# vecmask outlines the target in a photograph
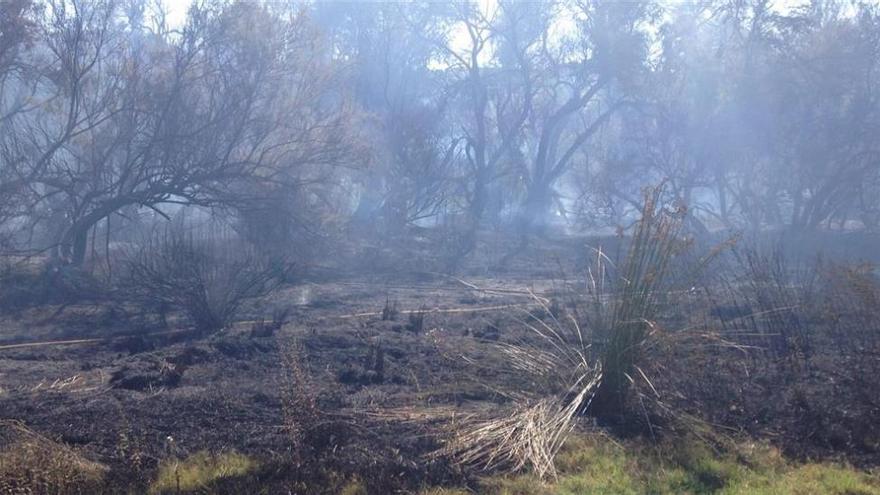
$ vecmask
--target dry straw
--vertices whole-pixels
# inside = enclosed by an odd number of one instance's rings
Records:
[[[635,227],[625,264],[617,268],[600,248],[595,250],[595,259],[587,274],[587,315],[582,315],[581,322],[571,316],[560,321],[541,298],[534,298],[546,317],[526,312],[525,326],[539,338],[536,345],[498,343],[497,348],[513,371],[521,373],[525,381],[547,383],[543,394],[513,393],[515,403],[505,413],[491,417],[476,415],[458,418],[451,428],[453,433],[442,452],[463,463],[480,465],[488,469],[503,468],[514,470],[530,468],[540,477],[556,477],[554,459],[583,415],[611,416],[624,413],[631,387],[638,384],[658,394],[648,376],[639,365],[643,348],[657,329],[653,322],[671,261],[681,247],[681,231],[685,212],[683,208],[668,210],[659,206],[663,186],[645,191],[642,217]]]

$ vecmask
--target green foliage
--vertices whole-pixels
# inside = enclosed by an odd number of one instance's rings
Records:
[[[880,495],[880,483],[877,479],[846,466],[830,464],[806,464],[789,470],[774,477],[774,473],[748,472],[722,489],[718,493],[724,495],[804,495],[817,494],[862,495]]]
[[[607,494],[637,494],[638,481],[633,476],[635,465],[624,449],[610,442],[598,438],[578,436],[572,437],[557,459],[558,470],[564,475],[559,479],[557,490],[553,493],[572,495],[584,493]]]

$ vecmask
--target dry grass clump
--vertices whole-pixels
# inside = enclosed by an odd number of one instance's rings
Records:
[[[0,425],[0,493],[35,494],[95,493],[100,491],[107,468],[103,465],[89,460],[69,447],[51,440],[29,429],[20,422],[11,420],[1,420]]]
[[[486,419],[473,418],[461,421],[455,435],[445,448],[448,453],[452,453],[462,464],[482,464],[486,469],[507,468],[514,471],[530,466],[539,477],[556,476],[554,460],[576,423],[576,417],[602,376],[598,374],[588,383],[577,383],[572,388],[580,389],[575,397],[566,403],[555,397],[536,400],[532,403],[522,402],[516,405],[507,417]]]
[[[539,345],[498,344],[499,349],[512,371],[522,375],[518,383],[542,383],[537,392],[530,394],[521,390],[513,391],[514,405],[505,415],[488,418],[473,418],[459,422],[445,451],[463,463],[480,464],[488,468],[506,467],[515,470],[530,467],[539,478],[557,476],[554,459],[582,414],[589,414],[604,418],[621,416],[627,411],[632,387],[654,388],[640,364],[644,357],[643,350],[657,330],[654,319],[670,262],[682,245],[680,235],[685,211],[680,208],[668,210],[660,206],[661,187],[645,191],[643,216],[636,226],[625,263],[618,269],[599,249],[588,275],[588,314],[579,319],[571,315],[562,322],[541,299],[535,299],[544,307],[544,318],[528,313],[525,324],[538,338]]]
[[[316,453],[312,452],[317,446],[311,441],[321,427],[321,412],[318,407],[316,393],[308,370],[304,361],[304,354],[301,345],[296,341],[288,341],[279,336],[278,340],[281,353],[281,398],[284,429],[289,439],[293,463],[298,467],[306,462]]]

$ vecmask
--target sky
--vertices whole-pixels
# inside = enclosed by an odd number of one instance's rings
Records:
[[[181,26],[185,19],[188,6],[192,3],[192,0],[158,0],[164,5],[167,10],[167,20],[173,28]],[[810,0],[775,0],[774,3],[777,9],[784,11],[808,3]],[[475,0],[484,12],[491,12],[497,7],[497,0]],[[668,0],[669,4],[684,3],[684,0]],[[378,1],[389,1],[387,0],[375,0]]]
[[[192,1],[190,0],[161,0],[166,10],[167,20],[171,28],[177,28],[183,25],[186,16],[187,10]]]
[[[185,21],[187,11],[193,0],[156,0],[163,5],[166,11],[166,19],[170,28],[175,29],[180,28]],[[453,50],[460,53],[467,53],[470,47],[470,41],[463,26],[459,29],[455,29],[451,32],[450,45]],[[802,5],[807,4],[811,0],[775,0],[771,3],[775,9],[781,12],[785,12]],[[498,0],[474,0],[486,16],[491,18],[498,7]],[[435,61],[428,65],[433,69],[441,69],[448,66],[446,61]],[[491,58],[491,49],[482,52],[482,64]],[[684,3],[691,0],[665,0],[665,3],[672,5]],[[555,26],[561,32],[566,32],[568,28],[564,25]],[[362,0],[367,1],[402,1],[400,0]],[[529,0],[516,0],[520,2]]]
[[[165,5],[174,11],[175,19],[181,22],[186,13],[186,9],[191,2],[191,0],[162,0]],[[807,0],[776,0],[774,3],[778,4],[780,8],[784,9],[793,6],[802,5],[809,2]],[[498,0],[475,0],[484,8],[482,9],[487,10],[496,4]],[[674,4],[677,3],[685,3],[685,0],[668,0],[668,3]],[[375,0],[378,1],[389,1],[387,0]]]

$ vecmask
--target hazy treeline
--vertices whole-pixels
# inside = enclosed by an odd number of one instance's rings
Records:
[[[0,219],[5,247],[11,251],[45,251],[77,264],[93,249],[123,238],[124,233],[197,207],[224,218],[244,237],[271,246],[289,246],[311,235],[366,224],[375,232],[394,233],[413,225],[442,226],[460,233],[465,252],[481,228],[500,225],[525,234],[555,223],[578,229],[625,225],[641,205],[640,188],[666,180],[668,200],[687,204],[692,228],[877,229],[880,225],[880,7],[870,3],[818,1],[791,8],[760,0],[686,2],[559,1],[458,3],[316,2],[303,3],[193,2],[183,25],[171,25],[161,8],[145,0],[7,0],[0,3]]]

